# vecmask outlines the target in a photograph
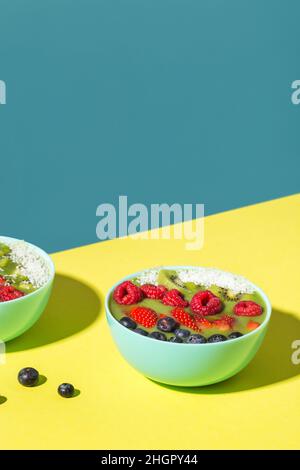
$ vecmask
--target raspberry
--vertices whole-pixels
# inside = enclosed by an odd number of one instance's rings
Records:
[[[166,292],[167,292],[167,288],[161,285],[157,286],[150,284],[146,284],[140,287],[145,297],[152,299],[161,300]]]
[[[213,327],[213,322],[211,322],[204,317],[199,315],[195,315],[195,318],[196,322],[200,329],[208,329]]]
[[[233,309],[234,313],[238,316],[248,316],[252,317],[253,316],[257,316],[262,314],[262,308],[260,305],[253,301],[240,301],[235,305]]]
[[[24,296],[24,293],[18,290],[11,286],[2,284],[1,286],[0,284],[0,302],[4,302],[16,299]]]
[[[224,314],[221,318],[214,321],[213,320],[213,325],[219,329],[221,331],[227,331],[233,327],[235,321],[234,317],[232,317],[228,315]]]
[[[1,275],[0,277],[0,285],[2,285],[6,283],[6,281]]]
[[[201,291],[195,294],[192,299],[190,303],[190,307],[194,313],[198,313],[205,316],[207,315],[211,315],[219,313],[222,309],[222,303],[220,299],[208,290],[204,291]]]
[[[255,322],[251,320],[247,323],[247,329],[251,331],[259,327],[260,325],[260,323],[259,322]]]
[[[140,288],[134,284],[130,281],[126,281],[117,286],[116,288],[113,295],[114,300],[119,304],[125,305],[129,305],[137,303],[143,298],[143,294]]]
[[[178,307],[172,310],[172,315],[180,324],[185,326],[193,330],[198,331],[199,329],[196,323],[191,315],[182,308]]]
[[[188,302],[184,300],[183,295],[183,294],[176,289],[172,289],[164,294],[162,301],[165,305],[168,305],[176,307],[180,307],[184,308],[184,307],[188,306]]]
[[[145,327],[145,328],[149,328],[154,327],[157,321],[157,315],[155,311],[149,308],[143,307],[135,307],[131,312],[130,314],[132,318],[133,319],[139,324]]]

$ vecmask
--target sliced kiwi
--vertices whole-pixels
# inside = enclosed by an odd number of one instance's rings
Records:
[[[5,256],[1,256],[3,257],[0,257],[0,268],[4,268],[8,265],[9,261],[9,258]]]
[[[178,278],[176,271],[170,270],[160,270],[158,276],[158,284],[163,285],[169,290],[173,289],[177,289],[182,293],[186,292],[185,289],[184,285]]]
[[[11,250],[8,246],[1,242],[0,243],[0,256],[3,256],[8,254],[12,251]]]
[[[14,276],[15,282],[17,283],[24,282],[22,281],[28,282],[29,280],[29,278],[28,277],[17,272],[16,272]]]
[[[220,287],[219,290],[218,288],[219,293],[224,300],[231,301],[238,301],[242,297],[242,293],[233,291],[230,289]]]
[[[158,284],[160,284],[164,285],[167,289],[172,290],[170,289],[175,289],[179,290],[182,294],[185,294],[192,293],[201,289],[201,286],[197,286],[197,285],[191,282],[183,283],[185,282],[181,281],[176,271],[172,270],[160,270],[158,276]]]
[[[192,282],[186,282],[185,285],[186,289],[187,289],[191,292],[196,292],[200,290],[205,290],[205,286],[198,284],[196,284]]]
[[[22,291],[20,292],[28,293],[33,292],[35,290],[33,284],[27,281],[23,281],[16,285],[18,290]]]

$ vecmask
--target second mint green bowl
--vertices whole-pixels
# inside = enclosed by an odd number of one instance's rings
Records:
[[[203,386],[216,383],[227,379],[238,373],[252,360],[259,348],[264,338],[271,315],[271,304],[265,293],[258,287],[253,284],[254,289],[262,296],[267,308],[266,317],[260,327],[239,338],[217,343],[195,344],[184,344],[165,342],[142,336],[122,326],[113,316],[109,308],[109,300],[115,287],[122,282],[140,274],[136,273],[121,280],[111,288],[106,297],[105,305],[108,324],[113,338],[120,352],[129,364],[145,376],[155,381],[171,385],[192,387],[193,386]],[[166,266],[165,269],[195,268],[195,266]]]
[[[26,242],[29,245],[43,258],[49,267],[50,275],[47,283],[35,291],[23,297],[10,301],[0,303],[0,340],[4,342],[11,340],[19,336],[30,328],[39,318],[43,312],[48,302],[51,292],[55,274],[55,270],[53,262],[48,254],[36,246]],[[5,244],[5,241],[18,241],[17,239],[1,236],[0,238]]]

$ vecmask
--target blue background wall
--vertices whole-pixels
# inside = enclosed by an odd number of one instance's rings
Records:
[[[0,107],[1,209],[0,233],[28,239],[52,251],[96,241],[96,207],[103,202],[116,202],[119,194],[127,194],[130,202],[204,202],[206,213],[214,213],[299,191],[299,139],[300,107],[291,105],[291,81],[300,78],[299,55],[299,1],[262,0],[43,0],[0,0],[0,78],[7,83],[7,104]]]

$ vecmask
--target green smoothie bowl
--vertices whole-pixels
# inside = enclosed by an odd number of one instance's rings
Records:
[[[258,350],[264,338],[271,315],[271,304],[263,291],[244,277],[212,268],[189,266],[166,266],[135,273],[121,280],[108,291],[105,303],[107,320],[113,338],[119,351],[128,363],[145,376],[155,381],[176,386],[204,386],[225,380],[236,374],[250,362]]]
[[[51,293],[55,272],[54,264],[48,254],[36,246],[21,240],[9,237],[0,236],[0,340],[5,342],[17,337],[30,328],[39,318],[43,312],[48,302]]]

